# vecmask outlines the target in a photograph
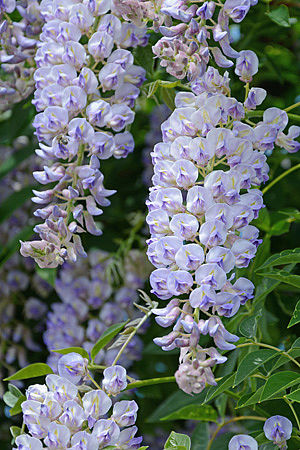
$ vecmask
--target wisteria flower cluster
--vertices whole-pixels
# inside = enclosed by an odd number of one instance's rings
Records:
[[[75,263],[65,263],[62,267],[59,277],[56,281],[56,291],[62,301],[53,303],[47,317],[47,323],[44,335],[44,341],[50,353],[47,361],[56,372],[59,354],[50,351],[68,347],[82,347],[89,352],[93,346],[106,329],[116,323],[137,318],[140,314],[133,304],[138,301],[137,289],[142,288],[149,272],[145,255],[138,250],[131,250],[124,259],[122,271],[124,275],[121,285],[108,275],[109,268],[113,260],[108,253],[98,250],[88,252],[88,257]],[[127,347],[119,362],[125,367],[129,367],[133,361],[140,359],[143,345],[139,337],[135,336]],[[102,349],[97,356],[96,363],[110,365],[116,356],[118,348],[107,350]]]
[[[111,204],[107,198],[116,191],[104,189],[103,175],[100,171],[100,160],[114,156],[118,158],[126,157],[134,148],[133,136],[125,128],[134,121],[133,107],[141,85],[145,78],[145,70],[133,64],[133,56],[127,48],[147,44],[146,29],[119,20],[113,12],[109,13],[111,4],[109,0],[101,2],[88,1],[84,2],[60,0],[56,2],[43,0],[40,5],[40,13],[45,20],[35,58],[37,69],[34,74],[36,88],[33,102],[39,112],[33,122],[40,145],[36,153],[48,163],[53,162],[33,174],[36,180],[43,185],[55,182],[55,186],[43,191],[34,191],[33,201],[42,207],[34,213],[46,222],[34,228],[42,240],[22,243],[21,255],[33,257],[40,267],[54,268],[67,259],[75,261],[78,255],[86,256],[81,243],[80,233],[87,231],[97,236],[101,234],[94,221],[94,217],[103,213],[101,207]]]
[[[38,384],[32,385],[26,390],[26,399],[22,404],[23,420],[30,434],[22,434],[16,438],[16,445],[18,450],[29,449],[34,449],[38,450],[44,448],[52,449],[57,448],[83,449],[96,450],[112,446],[117,449],[131,449],[138,448],[142,440],[142,437],[135,437],[137,430],[135,424],[138,408],[137,403],[133,400],[112,401],[111,396],[116,396],[127,387],[126,370],[120,365],[105,368],[103,375],[102,388],[94,389],[88,388],[87,392],[82,395],[82,385],[76,386],[88,375],[87,362],[83,357],[75,353],[71,353],[61,358],[60,375],[51,374],[46,376],[46,383],[42,385]]]
[[[264,113],[262,122],[253,127],[243,122],[247,109],[253,109],[265,99],[266,92],[259,88],[251,88],[244,104],[221,93],[202,93],[198,95],[181,92],[175,96],[176,109],[162,125],[163,141],[155,146],[152,155],[154,167],[153,186],[150,190],[147,221],[151,234],[148,250],[148,258],[156,268],[149,277],[153,293],[162,300],[171,300],[165,308],[155,310],[157,323],[164,328],[174,324],[173,331],[167,335],[153,340],[166,351],[176,348],[181,348],[179,368],[175,375],[178,385],[187,393],[200,393],[207,384],[215,384],[212,367],[227,360],[213,347],[203,349],[199,344],[200,335],[208,335],[212,337],[217,348],[224,351],[234,349],[238,337],[228,332],[222,322],[221,317],[231,318],[253,296],[254,284],[243,276],[235,280],[235,269],[247,267],[254,256],[260,242],[258,229],[250,224],[264,205],[259,186],[267,180],[269,170],[264,152],[273,149],[275,143],[293,153],[300,145],[292,139],[300,133],[300,127],[291,127],[287,137],[283,132],[288,122],[287,113],[277,108],[269,108]],[[249,64],[243,74],[251,74],[252,68]]]
[[[1,46],[0,57],[0,65],[6,76],[0,80],[0,110],[6,109],[13,104],[27,98],[32,92],[34,88],[33,74],[35,69],[34,60],[37,45],[43,22],[40,12],[40,2],[36,0],[26,0],[21,2],[14,0],[3,0],[0,5],[0,42]],[[8,15],[14,12],[18,12],[21,16],[21,21],[15,21]]]
[[[179,79],[187,78],[192,84],[203,76],[209,63],[211,56],[219,67],[226,68],[233,66],[232,59],[236,59],[236,67],[241,66],[248,55],[248,51],[238,52],[231,47],[231,37],[229,27],[230,18],[234,23],[240,23],[245,17],[251,6],[256,5],[258,0],[226,0],[224,4],[216,1],[204,1],[200,6],[195,2],[187,0],[165,0],[154,2],[131,0],[114,0],[116,7],[124,17],[138,23],[152,21],[154,29],[163,35],[153,47],[153,53],[160,61],[160,65],[166,68],[167,72]]]

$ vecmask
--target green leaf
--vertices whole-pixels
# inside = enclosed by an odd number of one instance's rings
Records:
[[[101,349],[105,347],[124,327],[126,323],[127,322],[121,322],[123,323],[118,323],[113,325],[106,330],[101,336],[94,346],[93,347],[91,351],[91,358],[93,362],[95,358]]]
[[[274,443],[264,443],[266,444],[262,444],[259,448],[261,450],[274,450],[278,449],[278,446],[273,444]]]
[[[17,191],[12,194],[1,203],[0,210],[0,223],[4,222],[7,219],[12,215],[14,211],[21,207],[24,203],[32,197],[32,190],[35,186],[27,186],[25,187],[19,191]]]
[[[260,399],[260,401],[264,401],[268,399],[277,393],[299,383],[300,383],[300,374],[290,371],[282,371],[274,374],[268,379],[264,386]]]
[[[282,4],[277,8],[269,12],[266,12],[266,15],[275,23],[280,26],[285,27],[290,27],[290,21],[289,10],[287,6]]]
[[[0,180],[5,176],[11,171],[14,169],[26,159],[32,155],[34,154],[33,148],[32,146],[28,146],[16,152],[11,156],[5,159],[3,163],[1,164],[0,169]]]
[[[294,248],[296,249],[285,250],[281,253],[275,254],[268,258],[257,270],[259,270],[263,269],[267,267],[286,264],[293,263],[299,263],[300,261],[300,248]]]
[[[296,287],[300,289],[300,276],[298,275],[290,274],[286,274],[286,272],[282,270],[272,270],[274,271],[264,272],[258,272],[259,276],[268,278],[276,280],[280,282],[288,284]]]
[[[269,232],[271,236],[278,236],[288,232],[290,228],[291,222],[287,220],[282,220],[277,222],[273,225],[272,225],[271,229]]]
[[[148,91],[147,98],[149,98],[153,97],[156,92],[159,89],[157,88],[162,88],[167,90],[172,89],[179,85],[180,85],[181,82],[179,80],[175,81],[169,81],[157,80],[155,81],[150,83],[145,86],[146,87],[148,87]],[[171,108],[174,109],[174,108],[175,107]]]
[[[258,368],[278,354],[275,350],[269,349],[261,349],[263,350],[258,350],[247,354],[243,359],[238,366],[234,382],[234,386],[236,386],[241,383],[241,382],[252,374],[256,372]]]
[[[9,392],[11,392],[14,396],[18,398],[22,396],[23,394],[16,386],[10,383],[9,382],[8,387]]]
[[[160,421],[160,419],[170,414],[187,405],[201,404],[204,400],[206,395],[207,389],[198,394],[191,396],[179,390],[170,395],[166,400],[162,402],[156,410],[147,418],[146,422],[151,423]]]
[[[241,323],[239,327],[239,332],[244,336],[248,338],[252,338],[256,336],[256,335],[258,320],[262,315],[262,313],[260,309],[254,316],[251,316],[244,319]]]
[[[41,278],[51,285],[53,287],[55,286],[55,282],[57,273],[57,268],[40,268],[37,264],[35,268],[35,269],[40,278]]]
[[[6,405],[10,407],[13,407],[19,398],[15,396],[15,395],[10,392],[5,392],[5,394],[3,396],[3,400]]]
[[[213,386],[209,388],[205,398],[205,401],[202,403],[207,403],[221,393],[230,388],[233,386],[235,377],[235,373],[232,374],[224,377],[218,382],[217,386]]]
[[[70,347],[68,348],[55,350],[51,350],[54,352],[65,355],[73,352],[79,354],[84,358],[88,359],[89,361],[89,356],[88,352],[84,349],[80,347]]]
[[[288,216],[289,219],[292,219],[292,221],[300,222],[300,211],[296,209],[290,208],[286,208],[286,209],[277,212],[279,213]]]
[[[22,433],[22,431],[20,427],[16,426],[11,426],[10,428],[10,432],[11,434],[14,439]]]
[[[300,358],[300,338],[299,338],[297,339],[296,339],[289,350],[287,350],[287,353],[296,360],[299,356]],[[284,355],[281,355],[279,359],[272,365],[272,371],[276,370],[277,369],[281,366],[289,362],[288,357]]]
[[[292,391],[289,395],[288,393],[285,397],[292,401],[294,401],[300,403],[300,389],[296,389],[298,390]]]
[[[153,78],[153,74],[154,56],[152,52],[151,46],[149,47],[150,46],[143,47],[139,46],[133,51],[134,55],[134,59],[137,64],[145,69],[147,73],[147,78],[151,79]]]
[[[162,87],[160,89],[162,99],[165,105],[172,111],[175,109],[175,94],[176,94],[175,90],[166,89]]]
[[[51,367],[44,363],[34,363],[26,367],[21,369],[14,374],[4,379],[4,381],[15,380],[21,380],[25,379],[32,378],[49,374],[53,374],[53,369],[52,371]]]
[[[13,416],[18,414],[22,412],[21,406],[22,404],[26,399],[26,398],[23,394],[21,398],[20,396],[15,404],[9,411],[10,416]]]
[[[191,439],[191,449],[194,450],[206,450],[209,440],[209,425],[206,423],[202,422],[198,424],[197,425],[194,430]]]
[[[293,315],[287,327],[288,328],[297,324],[300,322],[300,300],[299,300],[296,305]]]
[[[180,449],[186,450],[190,450],[191,446],[191,440],[189,436],[172,431],[167,441],[166,441],[164,449],[171,449],[182,450]]]
[[[241,397],[238,401],[237,406],[236,404],[236,409],[244,407],[253,405],[257,405],[260,401],[260,398],[264,388],[264,384],[253,393],[254,392],[252,392]],[[270,399],[282,399],[282,395],[284,394],[284,391],[281,391],[281,393],[274,394]]]
[[[11,239],[5,247],[1,250],[0,255],[0,266],[6,262],[18,249],[19,251],[20,244],[19,240],[23,240],[25,241],[29,239],[33,235],[33,231],[32,226],[27,226],[22,229],[15,237]]]
[[[273,279],[265,278],[257,285],[256,289],[256,293],[253,301],[253,305],[256,307],[263,302],[268,294],[269,294],[280,285],[280,281]],[[281,270],[286,274],[290,273],[291,271],[295,266],[295,264],[289,264],[289,265],[285,267],[285,268]]]
[[[263,231],[264,231],[268,232],[270,229],[270,215],[268,210],[266,209],[268,208],[264,208],[260,210],[258,218],[252,221],[253,225],[254,225]]]
[[[202,406],[204,405],[197,405],[188,405],[160,419],[163,421],[176,420],[191,420],[210,421],[215,422],[219,416],[212,406],[208,405]]]

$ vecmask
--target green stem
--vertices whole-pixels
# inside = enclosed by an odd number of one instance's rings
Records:
[[[293,109],[298,107],[299,105],[300,107],[300,102],[298,102],[294,104],[289,106],[290,107],[285,108],[284,110],[287,112]]]
[[[300,369],[300,364],[292,357],[288,354],[288,352],[283,351],[273,346],[266,344],[258,342],[251,342],[242,344],[236,346],[236,348],[240,348],[252,345],[255,345],[267,348],[272,349],[285,356],[298,366]]]
[[[268,419],[264,417],[254,416],[240,416],[231,419],[227,421],[222,423],[215,431],[212,435],[207,447],[207,450],[210,450],[213,442],[216,437],[221,429],[225,426],[231,423],[236,422],[242,420],[250,420],[265,421]]]
[[[150,316],[152,314],[152,310],[148,311],[140,322],[130,334],[129,336],[122,346],[112,364],[112,366],[116,365],[123,352],[129,343],[135,335],[139,329]]]
[[[245,97],[244,101],[246,101],[249,93],[249,83],[250,82],[246,83],[245,88]]]
[[[297,426],[300,431],[300,422],[296,412],[293,406],[291,401],[287,398],[284,395],[284,399],[285,401],[289,406],[295,418],[297,425]]]
[[[167,377],[155,378],[145,380],[141,380],[133,382],[127,385],[126,390],[142,387],[149,386],[166,383],[175,382],[175,376],[171,376]]]
[[[88,365],[88,369],[93,370],[104,370],[108,367],[107,366],[99,365],[91,363],[91,364]]]
[[[89,373],[88,372],[87,376],[97,388],[97,389],[101,389],[101,388],[97,382],[93,379]]]
[[[260,118],[263,116],[264,112],[265,111],[258,110],[254,110],[256,111],[248,111],[246,115],[246,117],[250,118],[254,117],[255,118]],[[288,115],[289,119],[290,119],[297,123],[300,123],[300,115],[288,113]]]
[[[286,176],[293,172],[294,171],[299,169],[300,167],[300,163],[292,167],[286,171],[281,174],[266,186],[262,191],[263,195],[264,194],[282,179]]]

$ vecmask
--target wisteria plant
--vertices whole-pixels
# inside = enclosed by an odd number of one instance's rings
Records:
[[[1,449],[34,450],[162,449],[187,450],[300,450],[300,339],[297,333],[300,321],[300,274],[298,170],[300,166],[299,5],[294,1],[263,0],[0,0],[0,199],[0,255],[1,277],[0,321],[1,387],[0,433]]]

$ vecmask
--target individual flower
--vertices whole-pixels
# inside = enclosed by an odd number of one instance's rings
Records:
[[[104,376],[102,384],[104,390],[108,394],[115,396],[125,389],[127,385],[126,370],[122,366],[116,365],[117,366],[112,366],[105,369],[103,373]]]
[[[77,384],[86,377],[87,371],[88,360],[77,353],[72,352],[62,356],[59,360],[58,365],[58,371],[59,375],[67,379],[73,383]]]
[[[258,450],[258,445],[256,441],[253,437],[246,435],[241,434],[232,437],[229,443],[228,450],[245,450],[243,449],[252,450]]]
[[[280,448],[285,449],[287,448],[286,441],[290,439],[292,432],[292,424],[290,420],[283,416],[276,415],[267,419],[263,427],[266,438],[272,441],[276,445]]]

